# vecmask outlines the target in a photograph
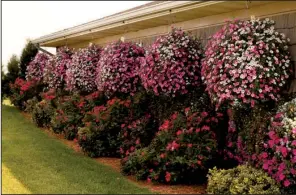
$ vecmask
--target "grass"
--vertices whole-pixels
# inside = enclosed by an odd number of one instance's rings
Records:
[[[142,193],[146,194],[151,193],[148,189],[139,187],[132,183],[121,175],[110,168],[91,159],[75,152],[56,139],[50,137],[44,132],[22,116],[20,112],[14,107],[10,106],[5,102],[6,105],[2,105],[2,193],[12,193],[63,194],[73,193],[78,194],[111,194],[134,193],[138,194]]]

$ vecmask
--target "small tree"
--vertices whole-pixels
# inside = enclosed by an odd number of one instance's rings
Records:
[[[20,62],[17,56],[14,53],[10,59],[7,65],[8,73],[9,74],[14,78],[13,82],[15,80],[19,73],[20,69],[19,62],[20,64]]]
[[[1,64],[1,100],[3,100],[3,96],[6,96],[7,95],[7,91],[9,91],[9,87],[6,80],[6,76],[3,70],[3,66],[5,65]]]
[[[4,73],[2,69],[2,78],[1,76],[2,82],[2,94],[3,96],[8,95],[9,97],[10,93],[9,83],[14,83],[19,74],[20,69],[19,64],[19,60],[17,56],[16,55],[12,55],[7,65],[8,74],[3,75]]]
[[[26,73],[27,65],[33,60],[36,55],[38,51],[37,47],[29,40],[28,39],[27,43],[22,51],[22,53],[20,59],[20,77],[24,79],[25,79],[26,75]]]

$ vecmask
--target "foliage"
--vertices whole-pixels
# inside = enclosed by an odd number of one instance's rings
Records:
[[[159,130],[156,136],[148,147],[137,151],[129,156],[122,169],[125,174],[136,174],[138,179],[146,179],[149,181],[155,181],[167,183],[181,183],[179,182],[194,183],[199,182],[203,180],[211,161],[217,150],[216,136],[213,130],[217,128],[219,120],[216,116],[211,113],[205,111],[201,112],[195,112],[189,107],[182,112],[176,112],[159,127]]]
[[[19,62],[20,64],[18,57],[16,55],[12,55],[12,56],[9,61],[7,65],[8,73],[9,74],[11,74],[14,78],[15,79],[11,81],[14,82],[14,81],[18,76],[20,68],[19,67]]]
[[[257,105],[253,108],[236,108],[227,110],[228,116],[228,131],[226,137],[226,144],[224,148],[225,159],[234,159],[240,164],[247,162],[252,162],[256,156],[260,154],[263,150],[262,142],[266,134],[269,123],[270,117],[274,114],[273,107],[274,106],[270,106],[266,105]]]
[[[279,188],[274,180],[261,170],[245,165],[241,165],[235,168],[227,170],[217,170],[216,167],[210,170],[209,169],[208,180],[207,193],[212,194],[279,194],[280,192]]]
[[[36,46],[29,40],[28,40],[25,46],[22,51],[20,59],[20,78],[25,79],[26,77],[27,66],[29,65],[29,64],[34,58],[38,52],[38,50]]]
[[[44,69],[44,82],[48,84],[48,88],[53,89],[61,88],[63,89],[65,85],[67,67],[71,66],[72,60],[71,58],[74,52],[73,49],[69,49],[67,46],[59,48],[55,56],[51,57],[50,58],[47,63]]]
[[[196,40],[180,29],[173,28],[169,34],[165,36],[159,37],[148,51],[145,57],[141,59],[141,65],[140,76],[144,87],[148,90],[154,92],[155,95],[163,95],[171,97],[181,94],[185,94],[192,89],[200,85],[200,69],[202,53],[201,49],[200,42]]]
[[[54,111],[54,110],[50,103],[45,100],[40,101],[42,102],[37,103],[33,109],[32,114],[32,118],[34,123],[39,127],[49,127],[50,125],[51,119],[53,115]]]
[[[43,53],[38,53],[35,57],[33,61],[31,61],[27,67],[26,78],[26,80],[37,82],[42,82],[43,80],[43,72],[46,65],[48,63],[49,57],[47,54]]]
[[[135,94],[138,90],[140,84],[140,80],[138,75],[138,71],[140,66],[140,58],[144,56],[145,52],[143,48],[136,44],[129,42],[125,42],[117,41],[119,42],[112,43],[106,46],[102,52],[101,56],[97,70],[97,75],[96,82],[97,86],[100,91],[104,91],[105,94],[110,97],[118,95],[122,93],[126,94],[131,95]]]
[[[219,31],[208,42],[202,67],[202,75],[209,94],[218,107],[224,102],[228,102],[234,106],[240,107],[249,105],[253,107],[256,103],[264,102],[272,100],[276,101],[280,96],[280,91],[285,85],[291,71],[290,55],[288,49],[288,43],[289,39],[286,39],[284,34],[274,31],[274,21],[267,18],[264,20],[255,20],[237,21],[229,22]]]
[[[118,138],[118,135],[121,129],[121,124],[125,121],[128,116],[128,109],[130,106],[130,100],[123,100],[116,98],[114,98],[110,100],[109,99],[106,105],[95,106],[92,110],[88,112],[84,119],[85,127],[79,129],[78,136],[78,142],[81,147],[88,155],[92,157],[105,156],[110,156],[114,157],[119,156],[119,148],[121,144]]]
[[[35,108],[36,104],[38,104],[39,101],[38,101],[37,97],[32,97],[34,98],[30,99],[25,102],[25,112],[32,113],[34,108]]]
[[[101,48],[93,44],[90,44],[88,48],[80,49],[72,55],[72,63],[68,63],[67,66],[68,65],[66,72],[66,81],[67,89],[71,91],[77,91],[83,93],[89,93],[95,91],[97,87],[95,83],[96,71],[101,52]]]

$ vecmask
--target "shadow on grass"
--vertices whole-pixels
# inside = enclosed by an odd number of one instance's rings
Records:
[[[119,173],[117,173],[109,167],[100,164],[89,158],[75,152],[56,139],[49,137],[32,123],[24,119],[20,112],[15,108],[8,105],[2,105],[2,161],[18,181],[23,184],[26,189],[33,193],[45,193],[50,194],[57,193],[62,194],[73,193],[94,194],[105,193],[103,194],[142,193],[150,193],[148,189],[139,187],[127,180]]]

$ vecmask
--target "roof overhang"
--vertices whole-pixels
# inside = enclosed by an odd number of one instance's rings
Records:
[[[166,1],[164,2],[117,14],[80,25],[60,31],[35,39],[32,42],[41,46],[48,47],[58,47],[67,44],[72,44],[84,41],[91,41],[91,40],[120,34],[132,31],[136,31],[144,29],[172,23],[180,22],[197,18],[199,18],[248,8],[269,3],[271,1],[193,1]]]

